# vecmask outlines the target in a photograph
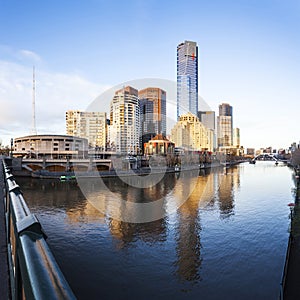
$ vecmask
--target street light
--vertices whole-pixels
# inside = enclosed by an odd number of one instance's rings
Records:
[[[11,138],[11,149],[10,156],[12,159],[13,155],[13,138]]]

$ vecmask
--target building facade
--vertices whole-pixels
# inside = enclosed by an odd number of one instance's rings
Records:
[[[66,112],[66,133],[69,135],[80,137],[88,139],[89,145],[90,147],[95,148],[105,149],[107,137],[107,114],[104,112],[85,112],[77,110],[70,110]]]
[[[185,41],[177,46],[177,120],[179,120],[180,116],[189,112],[194,113],[192,114],[197,115],[198,109],[198,48],[196,42],[189,41]]]
[[[77,137],[65,135],[33,135],[16,138],[14,140],[14,156],[21,156],[29,158],[39,158],[43,157],[48,158],[56,158],[77,157],[81,158],[83,157],[87,157],[88,149],[88,140],[84,138]]]
[[[138,95],[138,90],[135,89],[129,86],[127,86],[115,92],[115,95],[112,100],[110,104],[110,123],[108,133],[108,141],[111,150],[121,154],[136,154],[141,152],[140,143],[140,105]]]
[[[217,118],[217,142],[218,148],[228,147],[232,147],[233,145],[233,125],[232,106],[226,103],[222,103],[219,107],[219,115]]]
[[[162,155],[173,154],[174,152],[175,145],[174,143],[169,141],[166,137],[161,134],[159,134],[154,137],[146,143],[145,142],[144,149],[145,147],[144,152],[147,155]]]
[[[153,87],[149,87],[139,91],[138,94],[140,102],[140,112],[141,130],[142,144],[147,143],[150,139],[159,134],[166,136],[166,93],[163,89]]]
[[[213,151],[214,143],[214,137],[213,130],[206,128],[193,113],[188,112],[188,113],[181,116],[179,120],[171,130],[171,141],[174,142],[176,147],[180,147],[188,150],[205,151]]]
[[[215,131],[215,112],[213,111],[198,111],[198,113],[197,115],[200,121],[206,128],[211,129]]]
[[[215,112],[213,111],[198,111],[198,113],[197,115],[200,121],[207,129],[211,129],[213,132],[213,147],[215,150],[217,146],[216,137],[216,132],[215,125],[216,121],[215,116]]]
[[[233,131],[233,146],[237,148],[240,148],[241,145],[240,140],[240,129],[238,128],[234,128]]]

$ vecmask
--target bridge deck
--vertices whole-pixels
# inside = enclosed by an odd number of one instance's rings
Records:
[[[5,220],[4,203],[3,198],[4,200],[4,195],[3,191],[4,185],[4,177],[2,165],[2,160],[0,156],[0,212],[0,299],[10,299],[9,294],[10,296],[9,287],[9,278],[8,263],[7,252],[6,233]]]

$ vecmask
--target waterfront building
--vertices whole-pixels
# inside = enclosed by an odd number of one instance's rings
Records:
[[[213,151],[214,139],[213,134],[213,130],[205,127],[196,116],[189,112],[180,117],[179,121],[174,126],[171,131],[171,141],[175,143],[176,147],[181,147],[190,150],[205,151],[205,150],[209,151]]]
[[[164,136],[162,134],[158,134],[146,143],[144,145],[144,153],[147,155],[163,155],[172,154],[174,153],[175,143],[174,143],[170,141]]]
[[[105,150],[106,143],[107,137],[107,114],[104,112],[88,112],[76,110],[68,110],[66,113],[66,133],[69,135],[75,136],[88,139],[89,146],[93,148],[99,148]]]
[[[233,146],[233,123],[232,106],[226,103],[222,103],[219,107],[219,115],[217,118],[217,142],[218,148],[222,148],[231,147]]]
[[[214,130],[213,131],[213,146],[214,150],[217,146],[216,141],[215,121],[215,112],[213,111],[198,111],[198,113],[197,115],[201,123],[208,129]]]
[[[108,141],[110,149],[118,153],[127,154],[136,154],[140,153],[140,107],[138,95],[138,90],[134,89],[133,87],[127,86],[115,92],[115,94],[110,104],[110,125],[108,126],[109,130],[108,129],[109,134]]]
[[[246,154],[250,156],[254,156],[255,154],[255,148],[247,148],[246,150]]]
[[[215,131],[215,112],[213,111],[198,111],[197,115],[200,121],[206,128],[211,129]]]
[[[237,148],[240,148],[240,129],[238,128],[234,128],[233,131],[233,146]]]
[[[152,87],[148,87],[138,92],[140,103],[140,110],[141,132],[141,139],[142,145],[147,142],[153,137],[158,134],[163,134],[161,135],[166,136],[166,92],[159,88]]]
[[[190,112],[197,116],[198,111],[198,48],[196,42],[190,41],[186,41],[177,45],[177,118],[179,121],[180,115]]]
[[[88,149],[88,140],[84,138],[77,137],[66,135],[53,135],[49,134],[47,135],[32,135],[16,138],[14,140],[14,156],[29,158],[52,158],[83,157],[87,157]]]

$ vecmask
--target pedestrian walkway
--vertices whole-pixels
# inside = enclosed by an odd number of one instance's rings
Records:
[[[287,268],[287,272],[284,292],[283,299],[286,300],[299,300],[300,298],[300,286],[299,282],[300,272],[300,237],[297,237],[292,239],[290,250],[288,263]]]
[[[5,216],[4,203],[3,198],[4,200],[4,191],[3,193],[4,185],[4,179],[2,159],[0,156],[0,299],[10,299],[9,294],[10,296],[9,287],[9,275],[7,250],[6,235]]]
[[[291,212],[292,219],[291,220],[291,229],[290,240],[287,263],[286,268],[286,274],[283,295],[284,300],[300,300],[300,286],[299,282],[300,274],[300,202],[299,204],[300,196],[300,183],[299,178],[295,177],[296,181],[296,185],[295,204],[293,209],[293,213]]]

